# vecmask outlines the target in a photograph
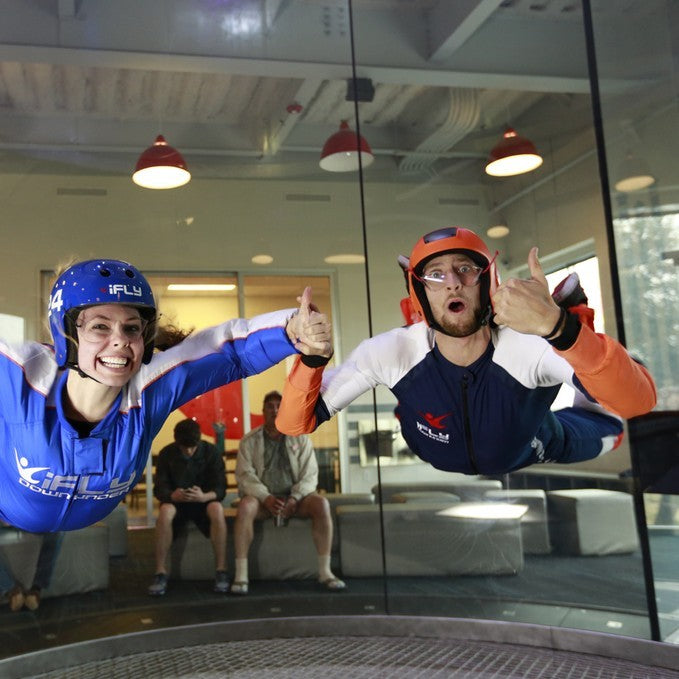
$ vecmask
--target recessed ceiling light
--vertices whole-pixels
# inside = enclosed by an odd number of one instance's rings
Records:
[[[500,224],[500,225],[491,226],[487,230],[487,236],[491,238],[502,238],[508,235],[510,231],[508,226]]]
[[[622,192],[632,192],[641,190],[653,185],[656,181],[649,168],[648,164],[644,158],[637,156],[629,151],[617,172],[618,181],[614,185],[616,190]]]
[[[251,258],[252,263],[261,265],[265,265],[269,264],[273,262],[273,256],[266,254],[258,254]]]
[[[232,291],[236,289],[236,284],[170,284],[166,287],[168,291],[197,291],[206,292]]]
[[[358,254],[338,254],[336,255],[332,255],[325,257],[324,261],[329,264],[361,264],[365,262],[365,256]]]

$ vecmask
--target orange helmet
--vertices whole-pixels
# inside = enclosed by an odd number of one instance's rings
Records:
[[[439,229],[428,233],[418,240],[411,253],[406,274],[407,286],[414,311],[434,329],[441,329],[433,319],[423,283],[412,274],[420,275],[427,260],[445,253],[457,252],[467,255],[478,265],[488,269],[481,277],[480,298],[484,324],[490,322],[492,315],[491,299],[499,284],[495,259],[482,239],[469,229],[454,226]]]

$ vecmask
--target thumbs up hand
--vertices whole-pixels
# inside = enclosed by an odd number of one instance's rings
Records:
[[[527,260],[530,276],[528,280],[511,278],[501,284],[492,299],[494,314],[494,321],[499,325],[505,325],[517,331],[525,334],[546,335],[552,331],[560,318],[561,311],[551,296],[546,278],[538,258],[538,247],[532,247]]]
[[[301,308],[289,320],[286,327],[286,331],[292,343],[299,352],[308,355],[316,355],[328,358],[332,356],[332,346],[331,325],[325,314],[320,313],[317,307],[313,304],[311,288],[307,286],[301,296],[297,298]]]

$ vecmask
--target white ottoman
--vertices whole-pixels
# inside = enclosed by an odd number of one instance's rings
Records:
[[[109,556],[126,556],[128,549],[128,539],[127,528],[128,514],[127,505],[121,503],[105,518],[101,522],[109,527]]]
[[[216,562],[211,540],[202,533],[190,520],[182,530],[175,536],[171,546],[168,559],[169,561],[170,579],[194,580],[214,580],[215,574]]]
[[[381,497],[384,503],[394,503],[393,496],[397,494],[420,492],[441,492],[455,494],[462,502],[473,502],[483,500],[484,494],[489,490],[502,489],[502,483],[498,480],[486,479],[474,477],[465,477],[459,474],[450,474],[450,480],[442,482],[385,483],[373,485],[371,491],[379,503]]]
[[[442,503],[446,502],[455,503],[460,501],[459,497],[452,493],[440,491],[414,491],[412,492],[403,492],[392,495],[391,499],[391,503],[395,503],[434,502],[438,502]]]
[[[65,532],[61,548],[57,557],[50,585],[42,593],[43,598],[86,592],[109,588],[109,560],[108,547],[109,543],[108,526],[98,523],[82,529]],[[24,587],[30,587],[33,580],[42,541],[41,536],[14,529],[3,529],[0,533],[0,548],[11,572]]]
[[[333,523],[332,557],[331,562],[332,568],[339,568],[339,532],[336,511],[337,507],[345,505],[366,504],[371,505],[375,503],[375,496],[370,492],[356,492],[354,493],[328,493],[324,494],[330,505],[331,514]]]
[[[289,521],[286,527],[275,528],[271,519],[255,521],[253,541],[248,555],[250,580],[314,579],[318,574],[318,559],[311,532],[311,520],[294,518]],[[171,578],[187,580],[200,580],[213,579],[215,572],[215,560],[211,542],[194,524],[188,522],[185,530],[178,534],[172,544],[169,557]],[[231,575],[235,572],[234,565],[233,520],[227,519],[228,528],[227,541],[227,569]]]
[[[436,503],[406,503],[384,504],[380,515],[380,506],[362,505],[340,506],[337,510],[339,528],[341,569],[343,575],[351,577],[383,576],[382,554],[381,519],[384,523],[387,576],[418,576],[483,575],[515,574],[522,570],[524,563],[519,518],[469,518],[448,515],[444,512],[465,507],[465,503],[454,502]]]
[[[541,489],[505,489],[487,491],[485,496],[488,500],[513,504],[519,504],[527,506],[528,510],[521,518],[521,528],[524,553],[529,554],[547,554],[551,552],[551,546],[549,532],[546,493]]]
[[[483,501],[486,493],[491,490],[499,490],[503,487],[501,481],[490,479],[471,479],[469,480],[451,484],[450,491],[459,497],[462,502],[472,502]]]
[[[50,585],[43,593],[44,598],[61,595],[107,589],[109,585],[109,527],[102,523],[97,523],[87,527],[65,533],[61,549],[56,561],[54,571]]]
[[[604,555],[634,552],[638,547],[638,537],[632,495],[624,492],[598,489],[576,489],[570,490],[549,491],[547,494],[552,542],[556,550],[562,553],[585,555]]]

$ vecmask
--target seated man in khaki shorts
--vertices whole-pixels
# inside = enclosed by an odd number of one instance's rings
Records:
[[[333,526],[328,500],[316,492],[318,480],[318,467],[312,445],[307,435],[287,436],[276,430],[275,421],[282,398],[280,392],[272,391],[264,397],[263,408],[264,424],[244,436],[240,443],[236,466],[236,477],[241,498],[235,525],[235,576],[231,588],[231,594],[247,594],[249,589],[248,568],[248,553],[253,537],[253,520],[275,517],[283,524],[292,516],[311,519],[312,536],[318,555],[318,579],[323,586],[332,591],[345,590],[346,584],[332,573],[330,566]]]

